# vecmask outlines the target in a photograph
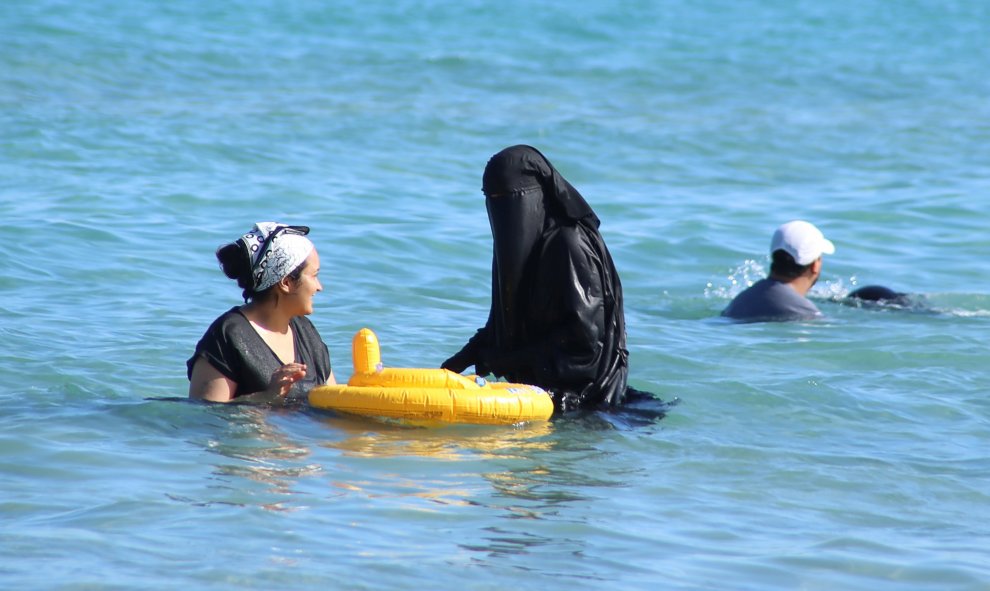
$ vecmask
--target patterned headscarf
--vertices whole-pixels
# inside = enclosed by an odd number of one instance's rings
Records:
[[[305,236],[309,232],[309,228],[304,226],[290,226],[275,222],[257,222],[252,230],[239,239],[244,243],[251,262],[254,292],[259,293],[271,287],[302,264],[313,250],[315,245]]]

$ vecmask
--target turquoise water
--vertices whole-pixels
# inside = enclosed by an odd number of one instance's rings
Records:
[[[502,2],[71,2],[29,0],[0,4],[0,294],[0,549],[0,587],[12,589],[702,589],[781,590],[990,589],[990,426],[986,336],[990,327],[990,197],[990,4],[980,1]],[[316,412],[202,406],[186,402],[185,360],[210,320],[238,301],[239,290],[218,269],[212,251],[262,219],[309,224],[324,266],[313,320],[328,343],[338,377],[350,375],[350,337],[363,325],[377,331],[389,366],[436,366],[485,321],[489,295],[490,236],[479,185],[489,155],[520,141],[538,146],[594,205],[625,285],[632,385],[681,402],[661,421],[624,411],[515,427],[417,428]],[[768,237],[776,225],[797,216],[815,222],[838,246],[812,295],[829,318],[816,323],[728,325],[716,317],[732,296],[766,273]],[[870,282],[918,294],[923,310],[860,309],[831,301]]]

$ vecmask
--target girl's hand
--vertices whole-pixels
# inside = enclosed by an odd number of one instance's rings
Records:
[[[282,366],[273,373],[270,380],[268,390],[279,397],[283,397],[287,396],[294,383],[304,378],[306,374],[307,365],[298,363],[290,363]]]

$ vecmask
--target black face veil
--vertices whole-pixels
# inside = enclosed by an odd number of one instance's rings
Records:
[[[515,340],[516,315],[517,309],[516,298],[525,275],[526,267],[531,255],[542,236],[546,219],[542,190],[536,185],[498,193],[486,191],[486,202],[493,238],[494,272],[493,277],[499,296],[502,329],[510,341]]]
[[[492,232],[496,273],[492,280],[497,282],[504,331],[511,341],[515,335],[517,296],[531,257],[546,232],[556,224],[571,224],[581,221],[591,224],[597,229],[598,219],[584,199],[572,185],[564,179],[539,151],[529,146],[513,146],[498,153],[489,160],[483,175],[483,187]]]

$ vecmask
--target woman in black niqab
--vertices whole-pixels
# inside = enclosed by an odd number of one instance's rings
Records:
[[[583,197],[536,148],[521,145],[507,148],[490,158],[482,179],[493,240],[492,303],[488,321],[459,352],[443,363],[442,367],[459,372],[473,365],[480,376],[490,373],[513,382],[537,385],[550,392],[558,410],[620,405],[626,395],[628,363],[621,285],[611,257],[598,229],[600,221]]]

